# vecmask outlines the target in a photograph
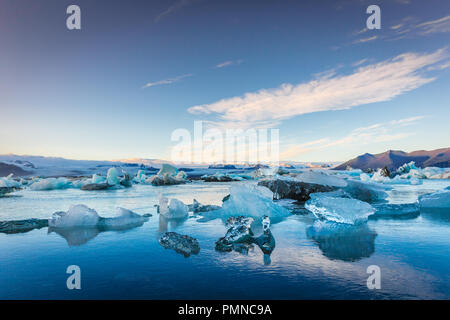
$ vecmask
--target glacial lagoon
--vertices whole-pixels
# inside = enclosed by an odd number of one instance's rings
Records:
[[[450,209],[423,209],[410,215],[378,217],[363,224],[324,232],[314,228],[315,217],[304,209],[296,210],[291,201],[282,200],[278,201],[293,213],[273,223],[269,226],[277,245],[270,255],[264,254],[258,246],[249,247],[247,252],[217,252],[214,243],[228,231],[221,216],[203,218],[200,213],[181,220],[167,220],[157,213],[159,195],[178,199],[189,205],[194,198],[203,204],[222,205],[222,199],[229,194],[229,187],[238,184],[255,184],[251,181],[210,183],[195,181],[184,185],[167,186],[135,185],[131,188],[88,192],[77,189],[38,191],[24,189],[0,199],[0,221],[35,218],[48,219],[55,212],[68,210],[70,205],[83,204],[95,209],[101,217],[113,217],[117,207],[123,207],[142,215],[151,214],[147,222],[127,228],[107,231],[96,228],[77,228],[64,230],[47,227],[26,232],[10,234],[0,233],[0,299],[450,299]],[[422,185],[393,185],[388,200],[390,204],[414,203],[421,194],[444,189],[450,185],[450,180],[424,180]],[[157,239],[167,230],[197,238],[201,252],[187,257],[160,245]],[[81,269],[81,290],[67,290],[66,283],[68,276],[66,270],[69,265],[78,265]],[[372,265],[380,266],[381,273],[381,289],[370,290],[367,286],[367,268]],[[254,234],[261,234],[262,227],[255,223]]]

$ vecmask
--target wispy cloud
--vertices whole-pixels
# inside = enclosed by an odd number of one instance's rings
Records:
[[[186,74],[171,78],[148,83],[143,86],[143,88],[153,87],[154,86],[171,84],[179,81],[185,78],[193,76],[193,74]]]
[[[220,63],[213,67],[216,68],[222,68],[234,65],[238,65],[242,63],[244,61],[240,59],[236,60],[231,60],[225,61]]]
[[[420,31],[420,33],[425,35],[428,34],[435,33],[450,32],[450,15],[445,16],[439,19],[428,21],[418,24],[417,27]]]
[[[343,75],[329,75],[296,85],[290,84],[284,84],[277,88],[267,89],[262,89],[256,92],[250,92],[240,96],[224,99],[213,103],[194,106],[188,109],[189,113],[208,115],[216,118],[214,125],[245,128],[252,127],[274,127],[282,121],[296,116],[315,112],[348,109],[362,105],[390,100],[399,95],[417,88],[436,79],[425,74],[426,68],[441,62],[449,55],[444,48],[431,53],[422,54],[412,53],[405,53],[391,59],[357,68],[351,74]]]
[[[363,43],[375,40],[379,37],[376,35],[374,36],[363,38],[358,39],[353,42],[354,44],[357,43]]]
[[[154,20],[154,23],[157,23],[169,15],[186,7],[200,0],[176,0],[173,4],[164,11],[157,16]]]
[[[414,135],[414,132],[410,131],[406,131],[396,132],[397,129],[416,124],[420,120],[426,117],[424,116],[417,116],[381,123],[377,123],[366,127],[362,127],[354,129],[346,136],[339,138],[334,138],[328,137],[305,143],[288,145],[280,154],[280,159],[285,160],[292,160],[299,156],[312,152],[327,149],[334,147],[343,148],[368,145],[375,143],[386,142],[403,139]]]

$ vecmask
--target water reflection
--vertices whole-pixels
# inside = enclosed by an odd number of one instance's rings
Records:
[[[168,219],[162,215],[159,215],[159,233],[163,233],[169,231],[169,230],[173,230],[182,225],[186,222],[188,218],[176,218]]]
[[[425,218],[426,219],[438,222],[450,223],[450,208],[421,208],[420,212],[421,216]]]
[[[375,250],[375,237],[377,236],[376,232],[370,229],[367,224],[355,225],[343,224],[328,222],[316,221],[312,226],[308,227],[306,231],[307,237],[317,243],[323,254],[325,256],[331,259],[346,261],[357,261],[363,258],[371,257]]]
[[[86,244],[89,241],[93,239],[103,232],[112,231],[118,232],[131,230],[141,226],[149,219],[138,221],[124,225],[102,225],[95,227],[84,227],[64,228],[60,228],[48,227],[48,234],[55,233],[59,235],[64,238],[67,242],[69,246],[78,246]]]

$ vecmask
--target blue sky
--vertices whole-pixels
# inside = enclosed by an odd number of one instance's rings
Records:
[[[171,134],[177,127],[193,130],[194,120],[206,120],[220,128],[231,126],[246,128],[266,127],[280,129],[280,148],[282,159],[302,161],[336,161],[345,160],[366,152],[376,153],[391,149],[413,150],[449,147],[450,91],[450,2],[445,0],[337,1],[228,1],[209,0],[132,1],[0,0],[0,103],[1,109],[0,154],[7,153],[58,156],[76,159],[170,158]],[[69,31],[66,27],[66,8],[73,3],[81,7],[82,29]],[[372,3],[381,7],[381,30],[366,30],[366,9]]]

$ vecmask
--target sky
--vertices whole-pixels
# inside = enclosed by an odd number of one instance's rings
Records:
[[[280,160],[309,161],[344,161],[364,153],[379,153],[390,149],[408,151],[449,147],[450,91],[450,6],[449,0],[331,1],[301,1],[167,0],[163,1],[59,0],[0,0],[0,153],[53,156],[75,159],[105,160],[129,158],[149,158],[170,159],[174,142],[171,137],[174,130],[184,128],[193,133],[195,121],[203,121],[212,128],[279,129]],[[77,4],[81,10],[81,31],[66,28],[67,6]],[[381,10],[381,29],[366,29],[367,6],[377,4]]]

